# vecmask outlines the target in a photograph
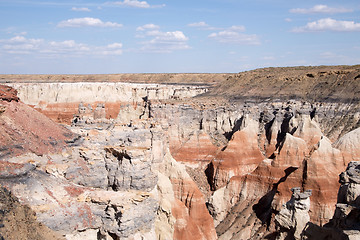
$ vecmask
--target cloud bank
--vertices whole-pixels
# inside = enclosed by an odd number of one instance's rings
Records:
[[[209,25],[203,21],[199,22],[196,22],[188,24],[187,26],[192,27],[208,27]]]
[[[291,31],[296,32],[319,32],[328,31],[347,32],[351,32],[360,31],[360,23],[357,23],[353,21],[343,21],[337,20],[330,18],[325,18],[319,20],[307,23],[305,26],[295,28]]]
[[[65,28],[68,27],[76,28],[81,27],[122,27],[123,25],[118,23],[112,22],[104,22],[101,20],[97,18],[86,17],[84,18],[75,18],[62,21],[59,23],[58,23],[57,27]]]
[[[165,53],[170,53],[176,50],[181,50],[190,49],[188,42],[189,38],[181,31],[175,31],[163,32],[159,30],[161,28],[157,25],[151,24],[147,24],[137,28],[137,31],[142,31],[141,35],[137,35],[137,37],[147,38],[149,39],[140,43],[143,46],[139,49],[144,52]]]
[[[43,57],[56,57],[61,56],[65,57],[88,56],[120,55],[122,54],[122,43],[113,43],[103,46],[93,46],[82,43],[78,43],[74,40],[56,41],[47,41],[43,39],[37,39],[27,38],[23,36],[16,36],[9,39],[0,39],[0,53],[7,54],[15,54],[19,55],[26,54],[37,54]]]
[[[209,38],[217,41],[221,43],[239,44],[242,45],[259,45],[260,43],[259,37],[255,34],[248,34],[242,33],[246,30],[244,26],[233,26],[223,31],[221,31],[212,33],[207,37]]]
[[[307,14],[313,14],[324,13],[328,14],[343,13],[351,12],[354,10],[350,9],[347,9],[342,7],[336,8],[329,7],[326,5],[315,5],[314,7],[310,8],[300,8],[290,9],[291,14],[292,13]]]
[[[142,26],[137,27],[136,31],[141,31],[150,30],[159,29],[160,27],[160,26],[150,23],[151,24],[146,24]]]

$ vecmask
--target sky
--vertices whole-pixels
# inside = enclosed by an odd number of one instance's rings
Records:
[[[301,1],[287,0],[181,0],[121,0],[117,1],[85,0],[0,0],[0,74],[100,74],[125,73],[231,73],[266,67],[272,67],[330,65],[351,65],[360,64],[360,2],[356,0],[329,1],[319,0],[305,0]]]

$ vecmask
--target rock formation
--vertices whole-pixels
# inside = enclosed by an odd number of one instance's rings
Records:
[[[304,191],[303,193],[300,192],[300,188],[291,188],[293,193],[291,199],[285,204],[283,206],[279,213],[275,217],[275,222],[277,230],[279,234],[276,239],[280,240],[283,239],[301,239],[301,235],[305,227],[310,220],[310,217],[308,213],[310,209],[310,201],[309,197],[311,196],[311,190]]]
[[[35,212],[34,212],[27,206],[20,204],[18,199],[11,194],[6,188],[0,187],[0,201],[1,205],[0,210],[0,238],[3,239],[15,240],[22,239],[32,239],[36,240],[51,239],[59,240],[63,239],[61,235],[51,230],[47,227],[36,220]]]
[[[360,137],[360,107],[357,94],[359,87],[359,67],[338,67],[263,69],[225,76],[225,80],[211,87],[205,79],[200,85],[123,83],[117,82],[70,82],[66,80],[57,83],[28,81],[7,83],[18,90],[21,100],[34,108],[27,107],[15,97],[10,87],[0,93],[4,97],[0,107],[0,117],[3,139],[0,183],[36,212],[39,221],[68,239],[259,239],[274,237],[277,229],[282,233],[277,238],[300,238],[305,225],[310,220],[303,233],[320,232],[327,234],[323,227],[333,216],[338,196],[335,189],[339,188],[337,177],[350,161],[360,160]],[[348,206],[337,211],[339,216],[355,208],[352,201],[344,200]],[[35,110],[39,111],[56,121],[68,124],[66,128],[59,126]],[[332,228],[337,228],[345,222],[334,217]],[[356,185],[347,188],[355,197]],[[308,199],[309,192],[305,189],[312,189],[312,196]],[[30,121],[23,120],[32,116],[36,118]]]
[[[329,224],[326,225],[327,228],[331,228],[336,230],[343,239],[360,239],[360,162],[350,162],[347,168],[344,172],[340,174],[339,182],[341,183],[338,194],[338,200],[336,205],[336,209],[334,215]]]
[[[33,107],[58,123],[70,124],[74,114],[78,114],[78,107],[80,103],[91,111],[95,111],[99,104],[105,109],[105,115],[107,119],[116,119],[121,108],[125,106],[132,106],[131,110],[136,111],[138,104],[142,104],[145,97],[149,100],[172,99],[181,99],[187,97],[192,97],[196,95],[204,93],[208,90],[208,86],[179,85],[145,84],[141,84],[117,82],[86,82],[64,83],[66,82],[54,83],[8,83],[6,84],[18,90],[20,99],[24,102]]]
[[[299,188],[293,189],[293,195],[290,201],[286,203],[281,210],[275,217],[276,231],[274,235],[276,235],[276,239],[304,239],[333,240],[337,239],[342,240],[360,239],[360,206],[358,201],[360,194],[359,188],[360,184],[360,162],[354,162],[349,163],[346,171],[341,173],[339,181],[341,185],[338,192],[338,199],[333,217],[330,222],[321,227],[311,222],[309,216],[310,204],[309,197],[311,194],[311,190],[301,193]]]
[[[9,102],[14,101],[18,102],[19,101],[19,97],[17,95],[18,92],[15,89],[5,85],[0,85],[0,99],[3,101],[7,101]]]
[[[110,238],[131,239],[141,237],[147,239],[169,239],[188,239],[194,235],[199,239],[216,239],[216,234],[211,216],[207,211],[203,195],[190,177],[186,172],[185,167],[175,161],[168,152],[168,142],[163,137],[161,128],[156,128],[146,121],[137,121],[130,126],[101,118],[95,119],[91,111],[80,105],[79,115],[75,117],[71,130],[79,135],[78,144],[60,152],[39,156],[32,154],[27,154],[7,159],[11,168],[2,169],[0,180],[1,185],[12,190],[14,194],[20,198],[21,202],[28,204],[37,214],[37,219],[44,224],[69,239],[87,238],[85,239]],[[159,176],[167,185],[158,181]],[[165,194],[170,197],[165,200]]]

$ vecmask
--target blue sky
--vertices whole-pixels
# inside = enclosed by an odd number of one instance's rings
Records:
[[[263,67],[310,65],[349,65],[360,64],[360,4],[359,0],[325,1],[305,0],[301,1],[283,0],[205,0],[184,1],[166,0],[134,0],[104,1],[82,0],[73,1],[37,0],[0,0],[0,73],[65,74],[172,72],[236,72]]]

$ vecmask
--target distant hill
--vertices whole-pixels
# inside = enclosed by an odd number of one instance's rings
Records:
[[[9,82],[120,82],[143,83],[148,83],[177,84],[181,83],[190,84],[213,84],[221,82],[225,80],[230,76],[232,76],[235,74],[227,73],[158,73],[143,73],[139,74],[131,73],[125,73],[123,74],[67,74],[51,75],[43,74],[0,74],[0,82],[4,83]]]
[[[310,101],[358,101],[360,98],[360,64],[353,66],[328,66],[306,67],[267,68],[243,72],[230,76],[225,80],[216,85],[212,90],[205,94],[205,96],[221,97],[232,100],[253,99],[262,101],[268,99],[302,99]]]

